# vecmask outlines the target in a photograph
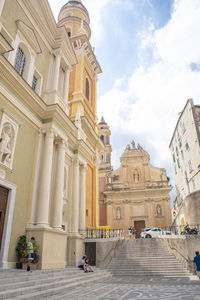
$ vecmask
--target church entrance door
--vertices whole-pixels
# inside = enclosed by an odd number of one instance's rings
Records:
[[[0,250],[1,248],[3,234],[4,226],[6,211],[8,196],[9,190],[1,186],[0,187]]]
[[[134,226],[136,230],[136,238],[140,238],[140,234],[143,228],[145,228],[145,221],[143,220],[139,220],[141,221],[134,221]]]

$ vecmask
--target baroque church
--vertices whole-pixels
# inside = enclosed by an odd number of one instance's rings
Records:
[[[112,170],[111,165],[111,155],[112,149],[110,143],[110,137],[111,133],[109,127],[103,118],[102,118],[98,125],[99,129],[99,135],[102,141],[105,145],[105,149],[100,151],[99,158],[100,162],[99,166],[100,216],[100,225],[107,225],[114,229],[123,229],[126,234],[130,226],[134,226],[136,230],[136,237],[140,237],[140,233],[143,228],[150,227],[159,227],[164,229],[171,225],[172,220],[171,217],[170,198],[169,193],[171,191],[165,169],[152,166],[150,163],[150,156],[139,144],[136,146],[134,141],[126,147],[120,158],[120,166],[117,170]]]
[[[95,228],[99,225],[98,180],[98,153],[103,150],[104,146],[98,134],[96,111],[96,84],[98,76],[102,71],[90,42],[91,33],[89,15],[81,0],[67,2],[61,9],[56,24],[48,0],[1,0],[0,5],[0,158],[0,268],[13,268],[16,264],[16,258],[15,249],[19,236],[26,234],[28,238],[34,236],[39,246],[39,268],[43,269],[52,268],[62,268],[68,265],[77,265],[77,261],[84,254],[84,236],[86,228]]]

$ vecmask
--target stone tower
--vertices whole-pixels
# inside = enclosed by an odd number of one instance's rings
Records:
[[[102,117],[100,123],[99,121],[98,126],[99,136],[105,147],[99,154],[99,201],[100,221],[100,225],[103,226],[107,225],[106,208],[104,192],[106,189],[106,174],[107,174],[112,171],[111,162],[111,158],[112,148],[110,144],[110,140],[111,132],[108,126],[103,117]]]

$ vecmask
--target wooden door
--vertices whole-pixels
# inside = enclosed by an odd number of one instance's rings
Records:
[[[85,243],[85,254],[86,254],[89,261],[89,264],[95,266],[96,264],[96,243],[94,242],[88,242],[90,243]]]
[[[134,226],[136,230],[136,238],[140,238],[140,234],[143,228],[145,228],[145,221],[143,220],[139,221],[134,221]]]
[[[3,234],[4,226],[6,211],[8,196],[9,190],[1,186],[0,187],[0,248],[1,250],[1,246]]]

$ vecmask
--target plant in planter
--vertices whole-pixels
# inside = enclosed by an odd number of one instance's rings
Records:
[[[38,261],[39,261],[39,257],[38,253],[39,247],[35,240],[33,241],[34,259],[30,262],[32,263],[28,263],[28,257],[27,240],[25,235],[23,235],[19,237],[16,248],[16,255],[18,259],[17,265],[17,268],[27,269],[28,265],[30,265],[30,270],[32,270],[36,269]]]
[[[19,237],[16,248],[15,247],[16,253],[16,255],[18,259],[17,268],[20,268],[20,264],[18,263],[22,263],[26,261],[27,257],[27,246],[26,237],[27,236],[23,235]]]

